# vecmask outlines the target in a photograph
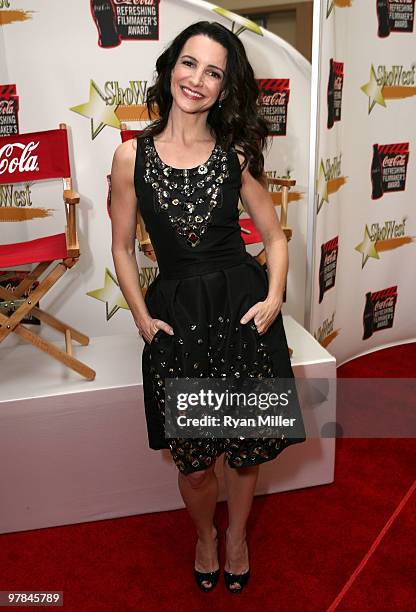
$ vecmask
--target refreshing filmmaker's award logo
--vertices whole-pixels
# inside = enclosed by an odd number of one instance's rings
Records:
[[[90,3],[91,14],[97,29],[98,37],[98,45],[105,49],[117,47],[125,40],[159,40],[159,0],[91,0]]]
[[[364,310],[363,315],[363,340],[370,338],[374,332],[392,328],[394,320],[395,310],[398,296],[397,285],[378,291],[372,292],[370,291],[366,293]]]

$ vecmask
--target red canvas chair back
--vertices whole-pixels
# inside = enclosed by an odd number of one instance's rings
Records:
[[[56,129],[47,131],[2,137],[0,141],[0,184],[7,184],[38,181],[47,179],[70,178],[71,174],[68,150],[67,133],[65,129]]]
[[[121,130],[121,138],[122,142],[124,142],[131,139],[135,137],[136,135],[141,133],[141,130],[132,130],[125,128],[123,124],[122,123]]]
[[[71,170],[68,149],[68,140],[66,126],[62,123],[59,129],[20,134],[0,138],[0,184],[29,183],[38,182],[53,179],[62,179],[64,199],[66,206],[67,228],[66,233],[56,234],[25,242],[0,245],[0,267],[7,267],[58,259],[79,255],[76,234],[74,206],[69,205],[76,202],[75,195],[72,191]]]

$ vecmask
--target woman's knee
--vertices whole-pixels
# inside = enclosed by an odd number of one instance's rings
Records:
[[[184,477],[193,489],[197,489],[201,488],[206,485],[208,481],[212,478],[213,473],[213,469],[207,469],[203,470],[184,475]]]

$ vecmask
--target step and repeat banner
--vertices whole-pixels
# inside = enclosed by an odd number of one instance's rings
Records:
[[[316,216],[315,249],[311,330],[320,343],[335,355],[339,364],[355,356],[416,337],[415,293],[416,273],[416,212],[415,208],[416,170],[416,35],[414,23],[415,0],[373,0],[361,1],[321,0],[320,101],[315,212]]]
[[[75,186],[82,198],[78,211],[78,229],[81,254],[80,261],[57,285],[43,304],[59,317],[91,336],[137,332],[118,286],[111,255],[111,229],[107,204],[112,156],[121,139],[120,131],[122,122],[132,129],[141,129],[148,123],[145,102],[147,88],[152,84],[156,59],[172,39],[189,24],[202,20],[218,21],[239,36],[247,51],[260,87],[259,110],[272,124],[271,148],[264,157],[269,177],[290,176],[298,181],[290,196],[288,223],[294,233],[289,245],[290,269],[284,311],[303,323],[305,275],[310,107],[310,64],[287,43],[249,21],[207,2],[178,0],[74,0],[65,3],[54,0],[0,0],[0,49],[3,58],[0,67],[0,165],[1,168],[1,136],[53,129],[63,122],[69,126],[72,170]],[[48,182],[0,186],[0,244],[7,244],[63,232],[65,221],[61,185]],[[158,273],[157,266],[138,251],[141,284],[145,289]],[[262,250],[263,245],[255,241],[246,247],[254,256]],[[272,195],[278,214],[282,195],[274,188]]]

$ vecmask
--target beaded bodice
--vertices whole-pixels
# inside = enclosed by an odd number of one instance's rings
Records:
[[[177,169],[169,166],[162,161],[157,152],[152,138],[145,138],[145,152],[146,158],[144,180],[151,185],[154,190],[154,202],[157,210],[166,212],[171,223],[177,233],[184,238],[192,248],[198,245],[209,224],[214,207],[222,205],[222,194],[221,185],[228,177],[227,154],[216,144],[207,162],[191,169]]]
[[[190,169],[180,169],[169,166],[162,161],[158,154],[152,137],[138,138],[135,172],[135,183],[138,205],[154,248],[161,275],[167,278],[179,278],[218,269],[244,260],[246,253],[238,220],[238,203],[241,184],[241,169],[235,149],[225,152],[217,142],[206,162]]]

